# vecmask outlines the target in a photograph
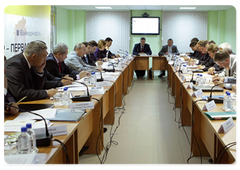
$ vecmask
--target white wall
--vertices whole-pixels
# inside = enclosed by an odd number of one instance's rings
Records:
[[[174,45],[177,45],[179,52],[183,52],[183,53],[191,51],[191,48],[189,47],[190,41],[192,38],[196,37],[200,40],[207,40],[207,12],[181,12],[163,11],[162,18],[162,33],[163,37],[162,42],[163,45],[166,45],[169,38],[173,38]]]
[[[129,11],[119,12],[109,12],[103,11],[105,12],[99,12],[87,11],[86,14],[86,41],[96,40],[94,41],[98,42],[100,39],[104,39],[108,37],[112,38],[113,40],[112,47],[111,45],[110,50],[111,52],[116,54],[119,49],[121,49],[129,51],[130,30],[130,13]]]

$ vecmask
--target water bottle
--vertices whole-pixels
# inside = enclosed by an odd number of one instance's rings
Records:
[[[200,85],[199,84],[200,74],[197,74],[196,81],[196,86]]]
[[[187,74],[188,72],[186,65],[183,65],[182,72],[183,74]]]
[[[199,80],[198,85],[200,86],[205,84],[204,81],[203,75],[201,74],[199,74]]]
[[[32,130],[32,125],[33,124],[29,123],[27,125],[26,123],[27,131],[27,132],[30,136],[31,148],[31,152],[38,152],[38,150],[36,146],[36,135],[33,129]]]
[[[18,154],[27,154],[31,152],[31,143],[30,136],[27,132],[27,127],[22,127],[21,129],[21,133],[19,137],[18,138],[18,143],[17,141],[18,147]]]
[[[224,98],[223,107],[224,105],[224,110],[227,111],[232,111],[232,102],[231,93],[228,91],[226,91],[226,96]]]
[[[94,85],[92,86],[96,87],[96,79],[95,72],[92,72],[90,78],[90,85]]]
[[[70,94],[68,90],[68,87],[65,87],[64,90],[62,97],[62,105],[69,105],[70,103]]]

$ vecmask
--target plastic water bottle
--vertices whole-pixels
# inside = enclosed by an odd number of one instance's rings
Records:
[[[199,76],[199,81],[198,85],[200,85],[200,86],[205,84],[205,82],[202,74],[199,74],[200,78]]]
[[[69,105],[70,103],[70,94],[68,90],[68,87],[65,87],[64,90],[62,97],[62,105]]]
[[[200,75],[201,74],[197,74],[196,81],[196,85],[198,86],[199,85]]]
[[[33,124],[29,123],[27,124],[26,125],[27,129],[27,133],[30,135],[31,147],[31,152],[37,152],[38,150],[36,146],[36,135],[33,129],[32,130],[32,125]]]
[[[232,111],[232,102],[231,93],[228,91],[226,91],[226,96],[224,98],[223,107],[224,105],[224,110],[227,111]]]
[[[90,85],[94,85],[92,86],[96,87],[96,79],[95,72],[92,72],[90,78]]]
[[[183,74],[187,74],[188,72],[186,65],[183,65],[182,72]]]
[[[27,132],[27,127],[22,127],[21,129],[21,133],[19,137],[18,138],[17,145],[18,143],[18,154],[27,154],[31,152],[31,143],[30,136]]]

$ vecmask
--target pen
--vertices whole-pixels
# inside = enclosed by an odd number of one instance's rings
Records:
[[[20,102],[24,100],[27,96],[24,97],[17,102],[16,104],[19,105]]]

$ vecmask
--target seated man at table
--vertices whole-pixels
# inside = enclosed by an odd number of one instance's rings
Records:
[[[97,59],[94,55],[94,53],[98,47],[98,45],[96,41],[92,40],[93,41],[89,41],[90,47],[91,45],[89,57],[92,62],[94,63],[98,60]]]
[[[7,85],[8,87],[7,81],[7,77],[5,75],[6,72],[5,65],[6,56],[2,54],[2,110],[6,110],[7,111],[11,114],[17,114],[19,110],[15,100],[12,96],[7,90]],[[9,105],[12,106],[14,107],[9,107]],[[15,107],[17,108],[12,108]]]
[[[72,69],[79,72],[85,71],[86,74],[88,74],[87,71],[90,72],[92,72],[96,70],[97,69],[101,69],[101,67],[97,66],[97,67],[86,64],[82,59],[84,56],[86,49],[85,45],[81,43],[77,43],[74,48],[74,52],[73,50],[64,61],[66,65]],[[81,79],[81,76],[80,77]]]
[[[173,40],[170,38],[169,40],[168,38],[167,45],[162,46],[162,48],[158,54],[160,57],[164,55],[172,54],[179,55],[179,52],[176,45],[173,45]],[[161,71],[163,72],[158,76],[160,78],[164,76],[165,76],[165,70]]]
[[[221,67],[225,68],[225,77],[224,77],[217,75],[212,78],[212,80],[216,86],[216,84],[225,83],[230,83],[230,85],[226,84],[223,86],[226,88],[231,89],[232,84],[236,83],[236,76],[237,72],[236,66],[237,64],[236,55],[232,55],[230,56],[227,52],[223,50],[220,50],[215,54],[214,58],[214,62],[215,62]]]
[[[64,61],[67,57],[68,52],[68,48],[66,44],[62,43],[59,43],[54,47],[53,52],[48,55],[46,63],[46,67],[49,73],[56,77],[62,78],[63,76],[66,81],[68,78],[71,83],[74,80],[72,79],[76,80],[78,75],[80,73],[74,70],[73,70],[67,66],[64,62]],[[69,84],[71,84],[70,82]]]
[[[33,41],[28,44],[23,52],[12,57],[5,62],[6,71],[6,75],[8,79],[8,89],[15,99],[19,100],[26,96],[25,101],[33,100],[44,99],[48,97],[52,97],[58,90],[54,89],[45,90],[44,88],[46,79],[46,74],[44,73],[44,69],[46,64],[46,60],[48,52],[47,51],[47,47],[45,42],[36,40],[38,41]]]
[[[149,44],[145,43],[146,41],[147,40],[143,37],[140,39],[140,43],[135,44],[134,48],[133,49],[133,55],[137,55],[139,56],[143,54],[144,55],[151,55],[152,53],[151,49]],[[143,78],[145,74],[145,70],[135,70],[135,72],[137,76],[138,79]]]
[[[109,58],[114,58],[118,57],[117,58],[121,56],[119,54],[116,54],[116,55],[111,52],[110,49],[109,49],[112,44],[113,40],[109,37],[108,37],[105,39],[106,45],[105,49],[108,51],[109,51]]]
[[[218,50],[219,50],[217,45],[213,43],[211,44],[207,47],[207,52],[210,54],[208,55],[212,58],[208,61],[210,61],[206,67],[205,65],[205,69],[204,67],[203,71],[208,71],[208,73],[213,75],[215,71],[216,72],[220,72],[223,71],[223,67],[222,69],[218,64],[213,61],[215,55]]]
[[[195,52],[191,53],[190,53],[189,57],[195,59],[199,59],[201,55],[201,52],[199,52],[197,47],[197,43],[198,42],[194,41],[192,42],[191,42],[189,46],[190,46],[190,48]]]

